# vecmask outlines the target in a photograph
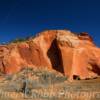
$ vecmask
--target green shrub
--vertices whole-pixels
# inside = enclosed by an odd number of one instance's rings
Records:
[[[24,38],[19,38],[17,39],[16,39],[10,42],[16,43],[19,42],[23,42],[27,40]]]

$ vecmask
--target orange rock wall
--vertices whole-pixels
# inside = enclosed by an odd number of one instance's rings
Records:
[[[83,79],[96,77],[100,75],[100,49],[94,45],[92,38],[87,33],[83,33],[78,35],[66,30],[51,30],[49,31],[45,31],[41,33],[36,37],[34,39],[30,38],[30,39],[20,43],[21,42],[15,43],[11,43],[7,45],[0,45],[0,71],[6,74],[12,74],[17,72],[26,67],[30,67],[35,68],[35,67],[39,68],[40,67],[44,68],[48,68],[52,70],[56,70],[67,76],[68,78],[73,80],[73,76],[75,75]]]

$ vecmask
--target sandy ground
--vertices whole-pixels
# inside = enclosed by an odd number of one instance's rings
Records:
[[[0,84],[0,100],[100,100],[100,78],[85,80],[74,80],[73,82],[69,82],[66,77],[56,72],[42,71],[36,71],[38,70],[32,71],[34,70],[29,70],[29,74],[26,75],[24,74],[26,73],[24,69],[23,71],[15,75],[3,77],[1,77]],[[28,75],[28,77],[26,76]]]

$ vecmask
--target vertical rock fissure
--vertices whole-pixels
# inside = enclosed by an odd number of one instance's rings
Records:
[[[4,72],[5,75],[6,71],[5,66],[3,61],[4,57],[2,59],[2,64]]]
[[[59,49],[58,50],[57,41],[55,38],[52,42],[52,43],[47,53],[49,59],[50,59],[53,69],[54,69],[62,73],[64,73],[64,71],[61,57],[61,53]]]

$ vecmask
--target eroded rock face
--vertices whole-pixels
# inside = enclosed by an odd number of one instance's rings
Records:
[[[66,34],[62,32],[60,32],[58,31],[57,37],[58,45],[60,49],[63,63],[64,73],[67,76],[72,80],[74,77],[75,76],[79,77],[81,79],[92,78],[98,76],[100,73],[100,56],[99,52],[100,54],[100,49],[96,47],[92,41],[92,40],[88,34],[84,35],[83,34],[78,36],[73,34],[70,31],[68,35],[66,31]],[[81,35],[81,40],[80,38]]]
[[[26,67],[38,68],[39,67],[47,68],[52,70],[56,70],[62,73],[72,80],[78,76],[81,79],[91,78],[96,77],[100,75],[100,48],[96,47],[93,42],[92,38],[86,33],[84,33],[84,32],[78,35],[66,30],[51,30],[49,31],[45,31],[41,33],[36,37],[34,39],[30,38],[30,39],[23,42],[13,43],[6,45],[1,45],[0,48],[0,71],[6,74],[12,74],[17,72],[21,70]]]

